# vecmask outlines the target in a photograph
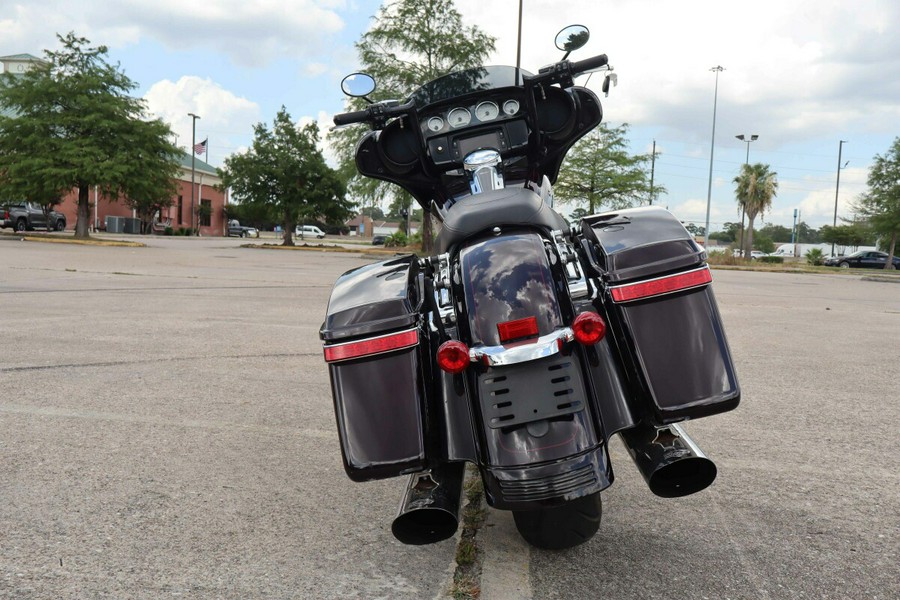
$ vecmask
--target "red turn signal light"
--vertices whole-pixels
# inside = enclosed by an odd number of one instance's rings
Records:
[[[606,323],[600,315],[592,312],[583,312],[576,317],[573,323],[572,328],[574,335],[576,341],[583,345],[592,345],[597,343],[605,337],[606,329]]]
[[[447,373],[456,374],[463,372],[468,366],[470,362],[469,349],[464,343],[452,340],[443,343],[438,349],[437,358],[438,364],[441,369]]]

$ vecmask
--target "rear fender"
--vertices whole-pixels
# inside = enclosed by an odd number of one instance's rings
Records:
[[[503,365],[479,360],[465,373],[478,445],[478,461],[491,505],[500,508],[526,509],[569,500],[602,490],[612,482],[601,423],[589,397],[592,387],[585,377],[581,349],[564,343],[559,351],[535,354],[535,359]],[[529,346],[536,346],[534,337],[524,340],[501,340],[498,323],[535,318],[538,337],[545,338],[565,329],[573,314],[565,287],[565,276],[559,265],[552,265],[542,236],[522,230],[508,235],[477,239],[464,244],[459,253],[453,296],[463,299],[458,322],[460,337],[476,355],[485,348],[514,348],[516,353]],[[573,460],[578,464],[578,477],[572,475]]]

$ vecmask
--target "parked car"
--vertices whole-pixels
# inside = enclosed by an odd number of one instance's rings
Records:
[[[254,237],[258,238],[260,236],[258,228],[240,225],[239,221],[233,219],[228,222],[227,236],[248,237]]]
[[[769,255],[764,252],[757,250],[751,250],[751,257],[750,255],[751,260],[757,259]],[[744,252],[740,249],[733,249],[733,257],[741,257]]]
[[[884,252],[876,251],[862,250],[846,256],[829,257],[822,263],[826,266],[833,266],[843,268],[864,268],[883,269],[887,262],[888,255]],[[900,257],[894,256],[892,262],[895,269],[900,269]]]
[[[295,236],[298,236],[302,238],[309,237],[314,237],[320,239],[324,238],[326,234],[320,229],[317,226],[303,225],[302,226],[298,225],[295,230]]]
[[[386,236],[382,235],[375,235],[372,239],[372,245],[384,245],[386,238]]]
[[[0,226],[12,228],[20,232],[33,229],[36,227],[45,228],[49,231],[62,231],[66,229],[66,216],[58,211],[51,211],[46,216],[43,209],[39,204],[28,202],[10,203],[0,208]]]

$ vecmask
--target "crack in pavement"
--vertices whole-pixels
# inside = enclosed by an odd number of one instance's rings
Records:
[[[79,363],[44,365],[35,365],[12,367],[0,367],[0,373],[24,372],[66,368],[89,368],[108,367],[175,362],[183,362],[215,359],[230,360],[235,360],[251,358],[283,358],[306,357],[317,357],[322,355],[318,352],[301,352],[299,353],[278,353],[256,354],[226,355],[213,355],[182,357],[162,357],[153,359],[108,361],[89,363]]]

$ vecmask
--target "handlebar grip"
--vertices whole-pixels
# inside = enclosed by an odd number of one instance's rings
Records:
[[[337,114],[333,117],[333,121],[336,126],[339,126],[368,121],[370,117],[370,112],[367,108],[366,110],[339,114]]]
[[[573,75],[581,73],[602,67],[608,64],[608,58],[606,54],[602,54],[600,55],[572,63],[572,69]]]

